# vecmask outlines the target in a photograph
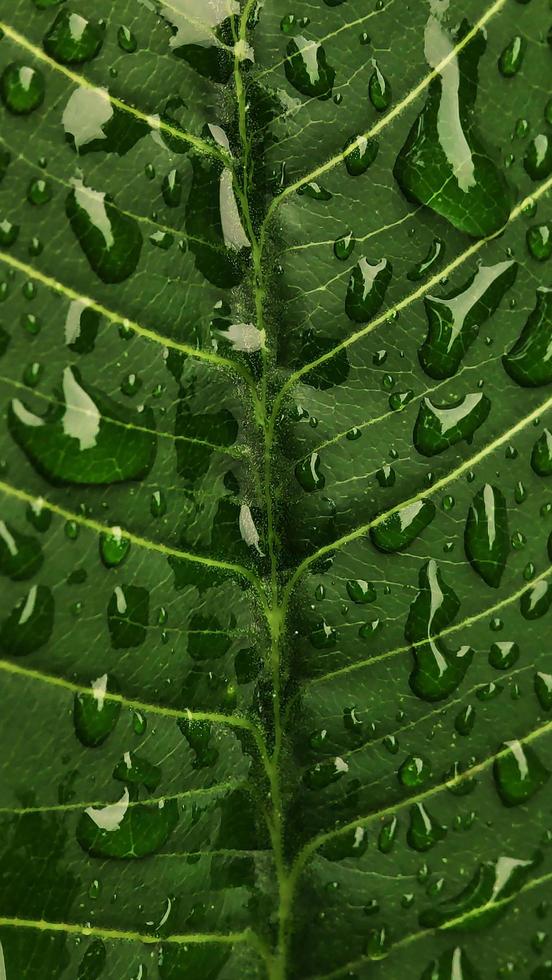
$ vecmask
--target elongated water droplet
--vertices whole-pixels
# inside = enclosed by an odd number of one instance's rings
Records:
[[[173,169],[163,178],[162,188],[162,192],[165,203],[170,207],[177,207],[181,204],[182,188],[182,176],[178,170]]]
[[[443,258],[445,247],[445,243],[440,238],[435,238],[429,248],[426,257],[410,270],[407,275],[408,281],[419,281],[426,277],[436,264]]]
[[[104,743],[116,726],[122,708],[121,701],[108,698],[106,694],[118,693],[118,686],[112,677],[104,674],[90,682],[91,689],[89,693],[79,693],[75,695],[73,709],[73,719],[76,735],[83,745],[90,747],[96,747]]]
[[[118,44],[121,49],[127,53],[134,53],[137,48],[137,40],[131,29],[124,25],[122,25],[118,28],[117,37]]]
[[[431,83],[426,104],[412,128],[395,164],[394,174],[402,190],[409,199],[425,205],[444,217],[456,228],[474,237],[482,237],[493,233],[505,224],[509,216],[512,196],[504,177],[493,161],[474,125],[474,111],[478,81],[478,63],[485,50],[486,42],[482,31],[478,32],[457,55],[453,55],[454,47],[464,39],[471,29],[465,20],[453,41],[444,31],[437,14],[432,13],[426,26],[425,39],[426,58],[434,70],[447,59],[446,65]]]
[[[466,395],[451,406],[435,406],[428,397],[422,399],[413,435],[415,447],[424,456],[431,457],[440,453],[461,441],[471,442],[474,434],[486,419],[490,411],[491,403],[485,395],[480,392]]]
[[[390,105],[392,96],[390,84],[374,61],[374,69],[369,82],[369,96],[373,106],[379,112],[384,112]]]
[[[458,369],[463,358],[478,334],[480,327],[494,313],[505,294],[515,281],[518,267],[516,262],[508,261],[491,266],[480,266],[464,286],[442,297],[427,295],[424,300],[428,322],[428,335],[419,352],[420,363],[427,374],[433,378],[440,379],[451,377]]]
[[[533,180],[541,180],[547,178],[552,172],[552,140],[548,134],[541,134],[534,137],[529,144],[524,159],[524,166],[526,171]]]
[[[310,492],[322,489],[325,485],[325,477],[320,471],[320,467],[321,463],[319,454],[314,452],[305,460],[297,464],[295,468],[295,474],[298,481],[305,491]]]
[[[521,597],[520,602],[520,610],[525,619],[530,620],[534,620],[542,617],[547,613],[552,603],[552,586],[545,580],[540,580],[532,585]]]
[[[534,680],[534,688],[541,708],[545,711],[549,711],[552,707],[552,675],[541,672],[536,672]]]
[[[528,229],[526,235],[526,239],[529,252],[537,261],[545,261],[549,259],[552,254],[552,222],[548,222],[539,225],[535,225]]]
[[[523,63],[526,45],[524,40],[521,35],[515,35],[502,52],[498,61],[498,66],[500,71],[503,76],[508,78],[516,75]]]
[[[520,336],[512,348],[502,359],[506,371],[518,384],[527,387],[537,387],[552,382],[552,289],[542,286],[537,289],[536,305],[529,317]]]
[[[505,569],[510,547],[506,501],[501,491],[489,484],[485,484],[474,497],[467,516],[464,539],[465,551],[471,566],[490,587],[498,588]]]

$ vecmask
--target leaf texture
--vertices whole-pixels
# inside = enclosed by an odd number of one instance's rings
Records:
[[[316,0],[4,0],[0,0],[0,381],[3,402],[0,521],[2,734],[0,897],[0,978],[104,980],[477,980],[552,977],[547,920],[551,881],[552,531],[552,282],[551,5],[545,0]]]

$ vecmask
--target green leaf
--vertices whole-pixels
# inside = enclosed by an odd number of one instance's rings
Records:
[[[0,620],[1,727],[0,980],[478,980],[551,977],[547,902],[551,884],[552,612],[552,280],[552,120],[549,0],[317,0],[93,0],[7,0],[0,4],[0,380],[3,414],[0,460],[0,570],[5,598]]]

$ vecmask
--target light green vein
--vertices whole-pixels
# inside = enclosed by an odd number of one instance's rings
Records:
[[[454,271],[482,249],[487,244],[504,233],[505,227],[490,236],[476,241],[470,247],[460,254],[438,273],[361,329],[354,332],[333,348],[291,374],[282,386],[275,399],[271,418],[276,417],[280,411],[282,403],[287,393],[303,376],[316,369],[369,334],[404,310],[439,284],[443,278],[449,278]],[[518,218],[526,207],[537,201],[552,188],[552,176],[515,206],[510,214],[506,227]]]
[[[139,548],[155,552],[166,557],[170,557],[235,574],[248,580],[256,588],[262,600],[264,597],[263,588],[258,578],[248,569],[242,566],[220,560],[204,557],[143,538],[121,526],[122,535],[132,544]],[[0,480],[0,492],[30,504],[38,505],[67,520],[74,522],[98,534],[112,534],[112,528],[84,515],[72,512],[42,497],[38,497],[4,482]]]
[[[84,925],[74,923],[52,922],[44,920],[33,920],[14,917],[0,916],[0,927],[9,927],[48,932],[53,932],[129,942],[137,942],[147,944],[160,944],[193,945],[210,944],[233,945],[239,943],[246,943],[257,946],[257,942],[250,930],[226,934],[214,933],[206,933],[178,934],[162,937],[150,934]]]
[[[152,429],[130,422],[126,422],[103,415],[103,419],[111,424],[130,431],[138,431],[150,435],[166,439],[174,443],[182,442],[207,448],[225,455],[238,459],[250,453],[249,447],[245,445],[236,447],[226,447],[212,443],[208,441],[188,436]],[[0,375],[0,383],[12,386],[24,392],[29,396],[40,399],[50,405],[65,407],[64,403],[58,399],[37,390],[33,390],[23,383],[7,377]],[[95,413],[79,406],[70,406],[73,413],[92,417]]]
[[[421,939],[434,936],[436,932],[441,932],[460,927],[465,927],[472,919],[476,919],[488,910],[498,910],[506,907],[519,900],[522,895],[551,881],[552,877],[552,871],[523,885],[515,894],[503,899],[490,902],[462,915],[447,921],[441,926],[435,929],[420,930],[391,945],[388,951],[387,956],[400,949],[407,947]],[[328,973],[309,977],[307,980],[335,980],[345,974],[349,977],[353,971],[371,962],[373,964],[374,960],[366,956],[362,956]]]
[[[245,380],[255,405],[257,398],[252,377],[246,369],[238,363],[211,352],[198,349],[165,336],[130,319],[121,314],[111,310],[99,303],[29,265],[6,252],[0,250],[0,261],[71,300],[80,302],[112,322],[131,330],[137,335],[165,348],[174,349],[193,358],[204,361],[239,375]]]
[[[140,800],[129,800],[126,806],[129,808],[139,806],[155,806],[171,800],[181,800],[191,797],[221,794],[244,785],[243,781],[229,780],[210,787],[191,789],[172,794],[165,794],[157,797]],[[40,813],[60,813],[84,810],[88,808],[103,808],[113,804],[105,801],[79,802],[74,802],[63,804],[42,805],[14,808],[0,807],[0,815],[21,816]]]
[[[552,396],[530,413],[475,454],[464,461],[454,469],[425,490],[385,511],[366,524],[352,531],[331,543],[321,548],[302,562],[295,571],[287,584],[285,592],[288,598],[297,580],[309,566],[323,556],[340,548],[364,536],[372,529],[378,526],[395,514],[407,507],[431,496],[440,491],[490,455],[506,442],[515,437],[518,433],[541,417],[547,411],[552,407]]]
[[[349,822],[333,830],[319,834],[308,842],[298,854],[295,860],[293,871],[293,877],[295,881],[301,872],[310,856],[326,843],[353,830],[358,827],[364,827],[383,819],[417,803],[422,803],[448,789],[454,789],[466,781],[472,779],[488,770],[497,760],[508,756],[511,750],[507,747],[495,753],[453,778],[434,785],[423,791]],[[552,731],[552,720],[548,722],[518,740],[523,746],[529,744]]]
[[[495,0],[473,27],[458,44],[452,47],[450,51],[432,71],[427,74],[412,90],[375,124],[363,134],[368,139],[374,138],[384,130],[414,102],[444,70],[487,24],[506,4],[509,0]],[[312,170],[304,176],[286,187],[273,201],[268,209],[266,223],[270,218],[275,209],[289,196],[306,184],[317,180],[340,163],[344,162],[354,151],[354,145],[347,148]]]
[[[119,110],[124,112],[145,123],[152,129],[158,129],[175,139],[179,139],[193,147],[200,153],[222,159],[225,163],[229,162],[226,154],[222,152],[220,148],[210,144],[196,136],[186,132],[160,119],[153,118],[153,114],[147,114],[107,92],[108,97],[112,105]],[[74,84],[82,88],[93,90],[99,87],[66,66],[59,63],[49,56],[39,47],[30,41],[23,35],[6,23],[0,21],[0,28],[6,37],[8,37],[15,43],[29,52],[33,57],[47,65],[52,70],[63,75]]]
[[[415,644],[416,649],[444,638],[461,630],[467,629],[480,620],[495,614],[519,599],[539,582],[547,579],[552,573],[552,567],[550,567],[514,593],[504,599],[461,621]],[[398,647],[373,657],[358,661],[313,679],[307,682],[308,686],[318,684],[372,665],[409,652],[413,649],[413,644]]]
[[[259,731],[255,725],[246,718],[238,716],[228,716],[220,713],[171,708],[167,706],[157,705],[130,698],[115,692],[105,691],[104,700],[115,702],[134,711],[152,714],[157,716],[176,720],[205,721],[249,731],[256,737],[260,737]],[[0,670],[7,674],[25,678],[65,690],[72,694],[91,695],[91,687],[78,683],[6,660],[0,660]]]

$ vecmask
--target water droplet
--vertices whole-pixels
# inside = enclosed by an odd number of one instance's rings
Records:
[[[334,242],[334,254],[339,260],[344,261],[348,259],[352,253],[354,249],[356,241],[352,231],[348,231]]]
[[[140,858],[156,852],[168,839],[178,821],[178,807],[176,799],[172,799],[151,804],[139,803],[130,807],[129,791],[125,788],[123,795],[119,801],[101,808],[89,807],[83,813],[77,826],[76,835],[80,846],[88,853],[96,857],[112,857],[121,859]]]
[[[37,573],[43,562],[43,556],[41,546],[37,539],[20,533],[12,526],[0,520],[0,573],[6,575],[14,581],[21,581],[30,578]]]
[[[100,557],[106,567],[111,568],[119,566],[126,558],[130,549],[130,541],[124,536],[120,527],[113,527],[110,533],[101,533],[99,540]]]
[[[455,717],[455,728],[458,733],[463,736],[466,736],[470,734],[474,725],[476,717],[476,713],[474,708],[472,705],[468,705]]]
[[[422,756],[416,755],[411,755],[405,759],[399,768],[398,773],[398,778],[402,785],[408,788],[417,788],[423,785],[427,780],[431,774],[431,766]]]
[[[14,114],[29,114],[43,103],[45,88],[43,76],[38,70],[20,63],[11,63],[4,70],[0,80],[0,93],[6,107]]]
[[[528,145],[524,159],[524,166],[526,171],[533,180],[540,180],[548,177],[552,172],[552,141],[548,134],[538,134]]]
[[[49,588],[42,585],[33,585],[26,596],[19,600],[0,627],[0,649],[11,656],[25,656],[34,652],[49,641],[53,629],[54,617],[54,599]]]
[[[29,411],[19,399],[12,400],[8,414],[8,423],[11,434],[39,472],[55,483],[60,481],[78,484],[105,484],[144,477],[149,471],[154,461],[156,449],[155,422],[151,409],[144,409],[136,422],[136,413],[119,405],[82,381],[76,369],[66,368],[63,375],[63,400],[52,406],[45,416],[39,416]]]
[[[145,588],[127,584],[116,587],[109,601],[107,612],[107,622],[113,648],[118,649],[128,649],[139,646],[144,642],[149,624],[149,592]]]
[[[374,69],[369,82],[369,96],[373,106],[379,112],[384,112],[390,105],[392,96],[390,84],[380,70],[377,64],[374,61]]]
[[[535,225],[528,229],[526,235],[526,239],[529,252],[537,261],[545,261],[549,259],[552,254],[552,223],[548,222],[539,225]]]
[[[431,501],[423,499],[407,505],[396,511],[372,528],[370,532],[372,542],[381,552],[392,553],[398,551],[408,546],[431,522],[435,515],[435,506]]]
[[[73,709],[73,719],[76,735],[83,745],[90,747],[97,747],[104,743],[116,726],[121,710],[121,701],[106,697],[106,694],[118,694],[118,686],[114,680],[105,673],[94,680],[90,682],[91,693],[79,693],[75,695]]]
[[[131,29],[124,25],[122,25],[118,28],[117,37],[118,45],[125,53],[134,53],[137,48],[137,40]]]
[[[442,953],[438,959],[432,961],[423,973],[420,980],[480,980],[479,974],[474,968],[463,949],[457,946]]]
[[[495,669],[506,670],[515,664],[519,658],[520,652],[518,645],[514,642],[503,641],[494,643],[491,646],[489,656],[489,662]]]
[[[349,282],[345,305],[346,313],[351,320],[361,323],[368,322],[379,310],[384,300],[386,291],[391,280],[392,268],[389,262],[385,258],[374,264],[369,263],[366,258],[362,258],[353,269]]]
[[[398,830],[398,822],[397,817],[394,816],[383,823],[380,830],[378,838],[378,847],[381,852],[385,854],[389,853],[392,849],[396,839]]]
[[[445,247],[445,243],[440,238],[434,238],[425,258],[421,261],[408,272],[407,277],[409,281],[419,281],[425,278],[428,274],[444,255]]]
[[[318,453],[314,452],[305,460],[297,464],[295,468],[295,474],[298,481],[305,491],[310,492],[323,489],[325,485],[325,477],[320,471],[320,457]]]
[[[544,767],[534,750],[518,741],[505,742],[500,755],[495,761],[493,768],[494,777],[497,789],[503,803],[508,806],[513,806],[527,802],[547,781],[550,775],[549,771]]]
[[[341,779],[348,771],[348,765],[340,756],[334,759],[317,763],[308,769],[306,771],[303,778],[306,785],[309,789],[317,791],[325,788]]]
[[[498,66],[501,73],[504,77],[511,77],[517,74],[522,65],[526,47],[525,42],[521,35],[515,35],[502,52],[498,61]]]
[[[420,364],[430,377],[438,379],[448,378],[455,374],[463,358],[477,336],[480,328],[495,311],[507,291],[515,281],[518,267],[516,262],[509,261],[490,266],[480,266],[464,286],[442,297],[427,294],[424,301],[428,322],[428,335],[419,352]]]
[[[525,619],[530,620],[534,620],[540,618],[547,613],[552,603],[552,587],[546,580],[540,580],[532,585],[521,597],[520,602],[520,610]]]
[[[374,161],[378,153],[379,146],[375,140],[369,139],[363,135],[358,135],[350,138],[346,144],[343,151],[345,158],[346,169],[351,176],[359,176],[365,173]]]
[[[52,25],[43,40],[43,46],[48,55],[62,64],[80,64],[89,61],[97,55],[102,45],[104,36],[104,29],[80,15],[67,10],[62,10],[57,15]]]
[[[524,387],[537,387],[552,382],[552,289],[542,286],[536,290],[536,305],[525,325],[520,336],[512,348],[502,359],[504,367],[511,378]]]
[[[106,283],[118,283],[128,278],[135,270],[139,261],[142,244],[142,236],[137,221],[116,208],[108,195],[88,188],[78,179],[66,200],[66,212],[75,235],[95,273]]]
[[[541,707],[544,711],[549,711],[552,707],[552,675],[541,672],[536,672],[534,680],[534,684],[535,692]]]
[[[0,222],[0,246],[5,247],[9,247],[15,243],[19,234],[20,226],[13,223],[6,219],[5,219]]]
[[[419,592],[411,605],[405,629],[405,637],[413,646],[414,668],[410,677],[410,686],[417,696],[431,702],[442,700],[450,695],[462,681],[473,657],[473,652],[469,646],[462,646],[456,651],[449,651],[442,639],[436,639],[454,620],[460,608],[460,602],[455,592],[445,581],[435,561],[431,559],[422,566],[419,575]]]
[[[347,592],[351,600],[358,604],[364,604],[372,602],[376,600],[376,591],[371,583],[358,579],[360,580],[349,580],[346,584]]]
[[[163,178],[162,188],[162,192],[165,203],[170,207],[174,208],[179,206],[181,202],[182,192],[182,176],[179,170],[173,169]]]
[[[407,841],[410,847],[420,852],[424,852],[430,849],[443,839],[446,834],[446,828],[441,825],[428,811],[422,803],[417,803],[410,808],[410,822],[407,834]]]
[[[490,401],[483,393],[471,393],[449,406],[435,406],[428,397],[422,399],[413,434],[413,438],[416,449],[423,455],[429,457],[439,454],[461,441],[471,442],[475,433],[487,418],[491,407]]]
[[[420,925],[431,928],[447,927],[447,923],[454,923],[454,929],[466,931],[480,930],[503,915],[507,910],[511,900],[515,898],[531,871],[536,867],[540,856],[536,856],[533,860],[523,860],[502,856],[495,860],[481,863],[470,881],[457,896],[422,912],[419,917]]]
[[[474,497],[467,516],[464,539],[465,551],[471,566],[490,587],[498,588],[505,569],[510,548],[506,502],[503,493],[497,488],[486,483]]]
[[[444,30],[437,15],[432,13],[426,27],[426,58],[434,70],[446,59],[446,65],[431,83],[426,104],[412,128],[395,164],[394,175],[407,198],[427,206],[445,218],[456,228],[474,237],[486,236],[495,232],[505,224],[509,216],[512,196],[506,182],[480,137],[473,122],[478,80],[478,63],[486,48],[484,33],[480,30],[457,55],[453,55],[454,47],[466,37],[471,27],[464,21],[455,39],[450,39]]]
[[[287,79],[293,87],[303,95],[313,98],[327,99],[331,97],[335,76],[335,70],[328,64],[325,51],[322,45],[316,42],[310,41],[302,35],[297,35],[287,44],[287,55],[285,63],[285,71]]]

